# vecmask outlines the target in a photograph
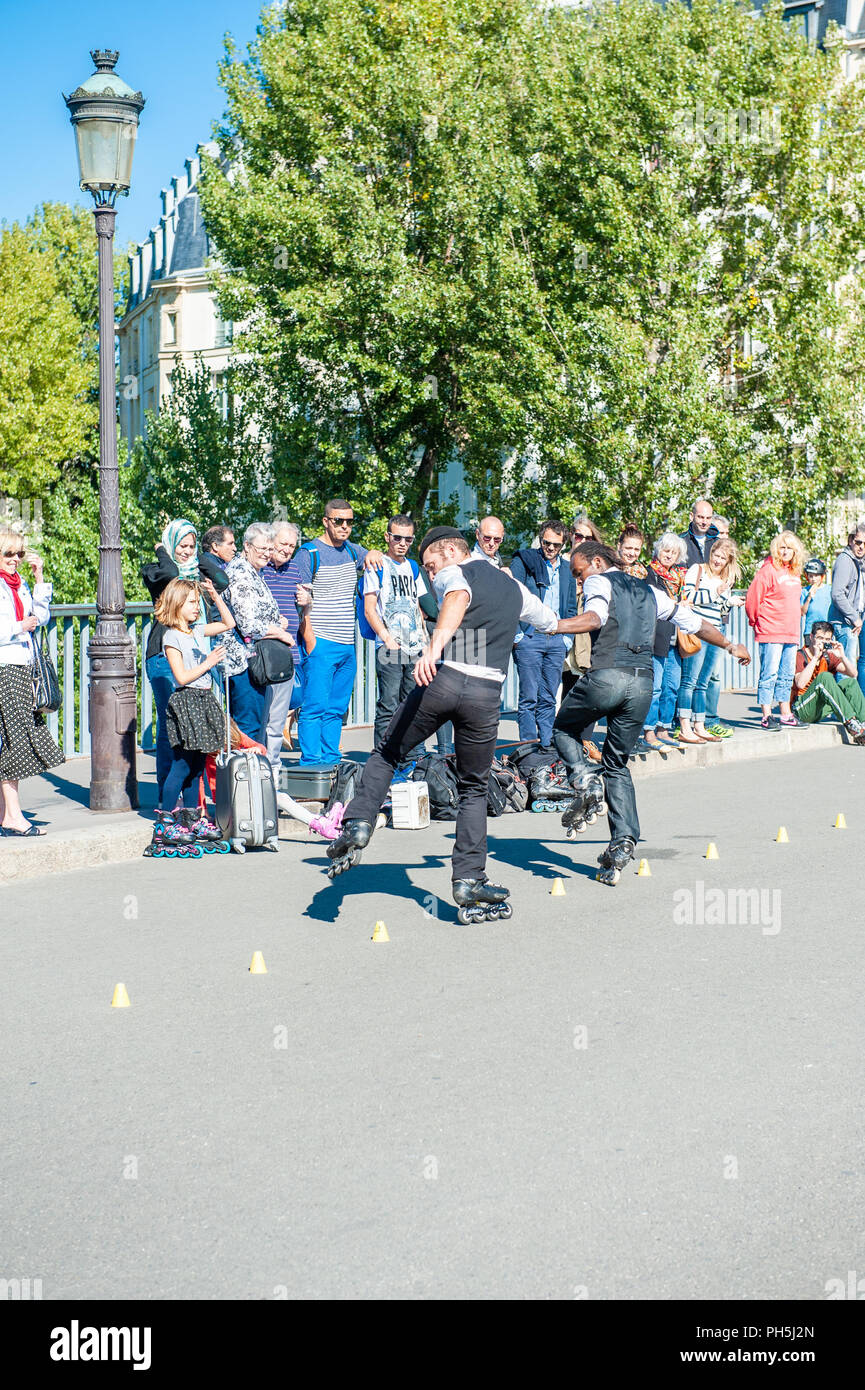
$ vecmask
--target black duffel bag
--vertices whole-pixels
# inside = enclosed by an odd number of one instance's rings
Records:
[[[254,643],[254,651],[248,659],[248,672],[251,680],[260,687],[285,683],[293,678],[295,671],[295,665],[292,648],[286,643],[277,638],[261,638]]]

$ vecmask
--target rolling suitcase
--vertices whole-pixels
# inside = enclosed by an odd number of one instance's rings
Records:
[[[230,740],[228,679],[226,679],[226,750],[216,758],[216,818],[225,838],[236,853],[245,853],[248,848],[262,847],[275,851],[279,849],[276,792],[271,765],[265,756],[253,751],[232,751]]]

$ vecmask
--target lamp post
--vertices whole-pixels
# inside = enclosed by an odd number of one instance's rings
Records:
[[[138,807],[136,756],[136,681],[135,648],[125,629],[125,596],[122,576],[117,443],[113,243],[117,194],[128,194],[138,118],[145,101],[140,92],[134,92],[113,70],[120,54],[112,50],[92,50],[91,56],[97,71],[65,99],[76,136],[81,189],[92,193],[98,245],[99,339],[100,536],[96,626],[89,645],[91,757],[90,810],[100,812],[126,811]]]

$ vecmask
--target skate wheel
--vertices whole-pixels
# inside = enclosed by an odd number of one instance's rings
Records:
[[[178,852],[175,848],[166,846],[162,849],[160,857],[174,858],[178,856]]]
[[[205,855],[209,855],[213,854],[217,852],[217,848],[213,843],[209,843],[204,846],[204,851]]]
[[[203,857],[205,852],[202,846],[198,844],[187,847],[187,856],[193,858],[199,858]]]
[[[459,907],[457,915],[458,917],[458,921],[463,925],[469,925],[472,919],[470,915],[470,910],[465,907]]]
[[[532,804],[531,808],[532,813],[542,813],[546,809],[541,803],[536,801]]]
[[[500,905],[497,914],[498,918],[504,920],[509,920],[513,915],[513,909],[510,903],[507,902]]]
[[[593,825],[597,821],[598,817],[598,813],[593,813],[586,817],[586,825]]]
[[[226,854],[231,852],[231,847],[228,841],[222,840],[217,847],[217,852],[221,854]]]
[[[567,829],[566,836],[568,840],[573,840],[577,838],[577,834],[576,830],[572,827]]]

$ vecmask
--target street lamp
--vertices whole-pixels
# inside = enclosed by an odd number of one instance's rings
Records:
[[[65,99],[76,136],[81,189],[92,193],[98,243],[99,339],[100,536],[96,626],[89,646],[91,757],[90,809],[101,812],[129,811],[138,807],[136,756],[136,684],[135,647],[124,626],[125,596],[122,576],[117,441],[113,251],[116,197],[128,193],[138,120],[145,101],[114,72],[119,53],[112,50],[92,50],[91,55],[97,71]]]

